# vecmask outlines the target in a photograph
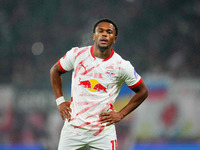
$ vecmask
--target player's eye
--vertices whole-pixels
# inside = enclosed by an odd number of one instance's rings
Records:
[[[110,30],[107,31],[108,34],[112,34],[112,31]]]

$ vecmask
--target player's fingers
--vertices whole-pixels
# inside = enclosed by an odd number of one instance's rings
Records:
[[[68,111],[71,112],[72,112],[72,110],[69,106],[68,108]]]
[[[65,118],[62,112],[60,112],[62,119],[65,120]]]
[[[110,113],[105,113],[107,112],[103,113],[99,115],[101,117],[110,115],[108,114]]]
[[[106,126],[108,126],[114,123],[112,120],[111,122],[107,123]]]
[[[69,120],[71,115],[69,114],[68,110],[64,110],[63,112],[65,117]]]
[[[71,119],[71,113],[70,115],[69,111],[67,111],[68,116],[68,120]]]
[[[101,116],[99,117],[101,122],[105,121],[107,118],[105,116]]]
[[[111,118],[113,116],[109,113],[104,114],[106,115],[102,114],[104,115],[100,115],[100,118],[104,119]]]
[[[103,123],[107,122],[111,122],[113,120],[109,117],[101,117],[103,118],[99,120]]]

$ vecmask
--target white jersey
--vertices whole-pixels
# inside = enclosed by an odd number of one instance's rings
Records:
[[[66,72],[73,69],[72,79],[71,94],[71,104],[70,106],[72,110],[71,117],[69,124],[74,127],[72,129],[78,134],[84,132],[93,131],[93,134],[96,135],[100,134],[101,132],[105,130],[113,127],[113,125],[107,126],[105,122],[102,124],[99,120],[99,115],[104,112],[108,112],[113,110],[113,105],[120,91],[121,86],[124,82],[131,88],[137,87],[142,81],[142,78],[136,72],[134,68],[130,63],[130,62],[123,59],[117,53],[112,50],[111,54],[107,59],[103,59],[97,58],[93,55],[93,46],[88,46],[80,48],[77,47],[73,48],[64,55],[58,62],[61,69]]]

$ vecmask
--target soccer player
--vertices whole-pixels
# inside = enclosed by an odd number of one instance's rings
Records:
[[[51,67],[50,74],[51,84],[54,92],[58,109],[62,118],[65,122],[61,132],[58,148],[60,150],[68,150],[85,149],[86,146],[89,146],[91,150],[99,149],[106,150],[117,150],[117,138],[114,123],[117,123],[134,110],[147,98],[148,92],[147,88],[140,75],[136,71],[129,61],[125,60],[112,49],[112,45],[116,42],[118,31],[116,24],[112,21],[108,19],[102,19],[95,24],[93,30],[93,37],[94,45],[82,47],[75,47],[70,50],[57,62]],[[123,82],[125,82],[135,93],[127,105],[118,112],[113,109],[113,105],[118,95]],[[71,102],[65,100],[63,96],[61,75],[69,71],[73,69],[71,89]]]

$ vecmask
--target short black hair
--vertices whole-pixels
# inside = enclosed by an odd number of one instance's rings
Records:
[[[103,19],[99,20],[99,21],[95,23],[93,30],[93,33],[95,33],[95,30],[98,24],[102,22],[106,22],[111,23],[115,28],[115,32],[116,30],[115,36],[119,35],[118,34],[118,30],[117,26],[112,20],[108,19]]]

